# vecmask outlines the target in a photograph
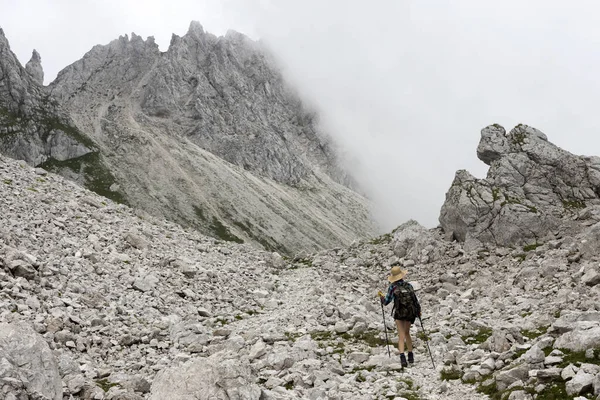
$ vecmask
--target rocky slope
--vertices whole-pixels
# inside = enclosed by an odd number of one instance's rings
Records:
[[[292,89],[287,86],[265,49],[261,45],[234,31],[221,38],[205,32],[195,21],[183,37],[173,36],[167,52],[160,52],[152,37],[145,40],[136,35],[121,37],[107,45],[94,47],[80,60],[62,70],[48,89],[70,112],[80,130],[89,134],[107,159],[128,202],[136,207],[224,239],[250,242],[288,253],[336,246],[369,236],[373,231],[366,199],[349,189],[352,180],[341,170],[329,140],[318,130],[314,114],[307,110]],[[68,170],[68,165],[54,171]]]
[[[532,245],[552,239],[557,235],[565,235],[579,232],[590,220],[597,221],[596,216],[600,210],[600,157],[576,156],[550,143],[545,134],[534,128],[520,124],[508,133],[498,124],[482,129],[480,142],[477,152],[478,157],[490,167],[486,179],[477,179],[464,170],[458,171],[441,210],[440,223],[449,236],[465,242],[468,247],[476,247],[483,243],[492,243],[503,246],[520,245]]]
[[[550,240],[536,248],[514,249],[487,244],[468,251],[462,242],[446,240],[441,229],[428,230],[411,221],[385,236],[291,260],[244,245],[221,242],[106,200],[54,175],[5,158],[0,158],[0,364],[0,391],[7,399],[211,399],[484,399],[489,395],[513,399],[600,398],[600,281],[598,224],[578,234]],[[390,263],[399,259],[410,271],[409,279],[418,291],[436,370],[429,360],[420,328],[414,327],[417,361],[413,367],[401,372],[396,351],[388,359],[377,289],[384,289]],[[388,335],[393,339],[394,329],[388,317]]]

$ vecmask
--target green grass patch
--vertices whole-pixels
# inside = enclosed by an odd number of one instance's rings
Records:
[[[115,177],[106,166],[102,160],[99,152],[91,152],[79,157],[62,161],[50,158],[38,166],[51,172],[58,173],[65,168],[83,176],[84,180],[84,187],[100,195],[122,204],[127,204],[125,197],[120,193],[115,191],[111,191],[110,188],[116,181]]]
[[[357,366],[353,368],[352,373],[354,373],[362,371],[366,371],[370,372],[374,370],[376,368],[375,365],[371,365],[369,366]]]
[[[356,375],[355,379],[357,382],[361,382],[361,383],[366,381],[366,379],[362,373],[363,372],[358,372]]]
[[[101,379],[95,381],[98,387],[100,387],[104,392],[108,392],[109,391],[111,387],[119,386],[119,384],[110,382],[106,379]]]
[[[479,344],[485,342],[492,334],[492,329],[488,328],[482,328],[473,335],[469,335],[461,336],[461,338],[465,343],[470,344]]]
[[[493,202],[497,201],[499,199],[500,189],[501,188],[492,188],[492,194]]]
[[[566,384],[563,380],[559,382],[554,382],[550,384],[545,388],[537,395],[536,400],[571,400],[575,397],[567,394],[566,389]]]
[[[527,136],[525,133],[521,132],[516,132],[511,135],[511,140],[513,144],[521,146],[525,144],[525,139]]]
[[[311,338],[316,341],[320,341],[329,340],[333,339],[333,332],[329,331],[317,331],[319,332],[314,332],[310,333]]]
[[[560,368],[564,368],[570,364],[575,364],[573,365],[579,366],[583,363],[593,364],[600,365],[600,349],[594,349],[594,358],[586,358],[585,351],[578,352],[574,352],[570,350],[566,349],[558,349],[564,354],[562,355],[563,361],[557,366]]]
[[[582,200],[574,199],[576,200],[562,200],[563,207],[568,210],[573,210],[585,208],[586,206],[585,202]]]
[[[9,179],[5,179],[4,178],[3,183],[7,185],[12,185],[13,181],[14,180]]]
[[[406,391],[400,393],[400,396],[408,400],[421,400],[421,397],[415,392],[406,392]]]
[[[212,223],[209,227],[216,236],[220,239],[225,241],[229,241],[239,243],[243,243],[244,241],[236,236],[230,232],[228,228],[224,225],[213,215]]]
[[[481,384],[477,386],[476,390],[477,392],[488,396],[492,399],[494,400],[498,400],[501,398],[501,394],[498,390],[494,379],[491,380],[491,384],[485,385],[486,381]]]
[[[294,382],[292,381],[290,381],[286,383],[285,382],[284,386],[286,390],[293,390],[294,386]]]
[[[203,221],[206,221],[206,216],[205,216],[203,211],[200,207],[196,206],[192,206],[193,209],[196,216]]]
[[[286,337],[288,341],[290,341],[295,342],[298,338],[302,336],[302,334],[298,333],[283,332]]]
[[[523,262],[526,258],[527,255],[522,253],[520,254],[518,254],[514,255],[514,258],[518,260],[520,261],[518,262]]]
[[[532,330],[522,330],[521,333],[523,336],[528,338],[532,340],[544,334],[548,331],[549,327],[550,326],[544,326],[546,327],[542,327]]]
[[[532,251],[543,245],[542,243],[537,243],[536,241],[536,243],[524,246],[523,247],[523,251],[527,252]]]
[[[312,261],[311,259],[306,258],[302,258],[295,261],[296,266],[292,266],[291,269],[296,269],[298,268],[297,264],[301,264],[309,268],[313,266]]]
[[[392,234],[388,233],[386,233],[370,240],[369,243],[373,245],[388,244],[391,242],[392,238]]]
[[[443,369],[440,373],[440,379],[445,381],[452,380],[459,380],[461,377],[461,371],[454,369],[449,370]]]

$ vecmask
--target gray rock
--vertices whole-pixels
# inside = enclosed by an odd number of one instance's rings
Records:
[[[199,315],[205,317],[211,317],[212,315],[212,313],[206,309],[202,307],[199,307],[197,310]]]
[[[140,277],[136,278],[133,283],[133,287],[139,291],[146,292],[152,290],[156,285],[159,281],[158,277],[151,273]]]
[[[368,361],[370,357],[370,353],[360,352],[353,352],[348,355],[348,358],[358,363],[362,363]]]
[[[534,345],[533,347],[526,351],[527,352],[523,355],[523,359],[526,363],[533,364],[538,364],[543,362],[545,358],[545,354],[544,353],[538,346]]]
[[[549,368],[537,371],[536,377],[540,380],[546,380],[551,381],[560,378],[561,376],[562,369],[560,368]]]
[[[584,351],[589,348],[600,348],[600,324],[592,326],[588,323],[578,323],[572,331],[562,334],[556,341],[554,345],[555,348],[562,348],[574,351]]]
[[[589,286],[594,286],[600,283],[600,274],[597,270],[593,269],[590,268],[581,279],[583,283]]]
[[[175,367],[160,371],[153,382],[150,393],[150,400],[161,400],[169,398],[206,400],[220,398],[233,398],[241,400],[259,400],[262,391],[254,382],[252,371],[248,363],[235,357],[227,358],[225,354],[218,354],[207,358],[187,362],[179,367]]]
[[[29,326],[23,323],[0,323],[0,358],[2,366],[0,379],[12,379],[22,383],[18,387],[22,387],[25,393],[33,398],[57,400],[62,400],[63,390],[57,362],[44,339]],[[20,399],[23,392],[19,391],[11,393]]]
[[[524,366],[519,366],[509,370],[501,371],[496,375],[496,383],[498,390],[503,391],[512,384],[519,381],[525,381],[528,377],[528,373],[529,369]]]
[[[504,128],[498,125],[492,125],[485,128],[481,131],[481,139],[477,149],[477,157],[489,166],[492,162],[500,159],[507,154],[510,150],[508,139],[506,136],[506,132]]]
[[[392,243],[394,247],[394,251],[395,255],[401,258],[405,258],[404,267],[410,267],[418,260],[424,263],[432,262],[440,258],[445,250],[439,239],[434,236],[431,232],[413,220],[411,220],[397,227],[393,232],[394,235]]]
[[[586,373],[581,369],[571,380],[566,383],[566,390],[568,394],[572,396],[582,394],[584,394],[593,390],[594,375]]]
[[[512,391],[508,397],[508,400],[529,400],[533,399],[533,396],[523,390],[514,390],[516,391]]]
[[[137,249],[143,250],[144,249],[148,247],[148,243],[147,242],[144,238],[137,234],[132,232],[130,232],[125,235],[124,239],[128,244]]]

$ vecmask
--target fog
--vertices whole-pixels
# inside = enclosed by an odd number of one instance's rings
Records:
[[[61,68],[79,58],[95,44],[105,43],[131,30],[143,36],[153,35],[164,51],[172,33],[184,34],[191,19],[199,20],[207,31],[222,35],[229,27],[264,41],[277,57],[286,75],[310,105],[318,109],[322,128],[335,139],[345,162],[373,202],[373,213],[386,231],[412,217],[428,227],[436,226],[439,210],[457,169],[466,169],[483,178],[488,168],[475,157],[480,129],[495,122],[509,129],[522,122],[546,132],[550,141],[576,154],[600,155],[600,118],[596,117],[600,63],[600,28],[595,20],[600,8],[594,1],[572,1],[567,9],[564,2],[535,0],[494,2],[478,0],[446,1],[421,0],[417,1],[265,0],[183,1],[158,2],[110,1],[100,3],[89,1],[0,1],[0,24],[21,60],[26,63],[33,47],[39,49],[49,79]],[[40,3],[34,12],[23,4]]]

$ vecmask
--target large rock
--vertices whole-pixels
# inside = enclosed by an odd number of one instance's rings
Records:
[[[405,258],[424,264],[435,261],[441,257],[443,253],[442,241],[438,238],[429,230],[421,225],[417,221],[411,220],[404,223],[394,230],[392,243],[394,252],[397,257]]]
[[[563,334],[556,341],[554,345],[555,348],[562,348],[574,351],[584,351],[590,348],[600,348],[600,325],[587,322],[579,322],[574,325],[573,330]]]
[[[566,390],[569,395],[573,396],[593,391],[594,375],[587,373],[582,369],[570,380],[566,384]]]
[[[454,236],[457,240],[478,243],[490,243],[504,246],[533,244],[558,228],[566,232],[578,232],[583,228],[571,219],[581,210],[600,203],[600,158],[576,156],[548,142],[546,135],[534,128],[524,125],[518,125],[507,135],[503,127],[495,125],[483,128],[477,153],[479,158],[490,166],[486,179],[478,179],[463,170],[457,172],[440,213],[440,223],[445,232]]]
[[[62,400],[62,384],[56,360],[44,339],[29,326],[24,323],[0,323],[0,387],[0,392],[7,397],[11,394],[20,400],[23,393],[27,394],[29,398],[41,400]]]
[[[160,371],[152,384],[150,400],[176,399],[181,400],[259,400],[262,391],[255,383],[248,361],[241,360],[234,355],[218,353],[210,357],[187,362],[179,367],[175,367]]]

